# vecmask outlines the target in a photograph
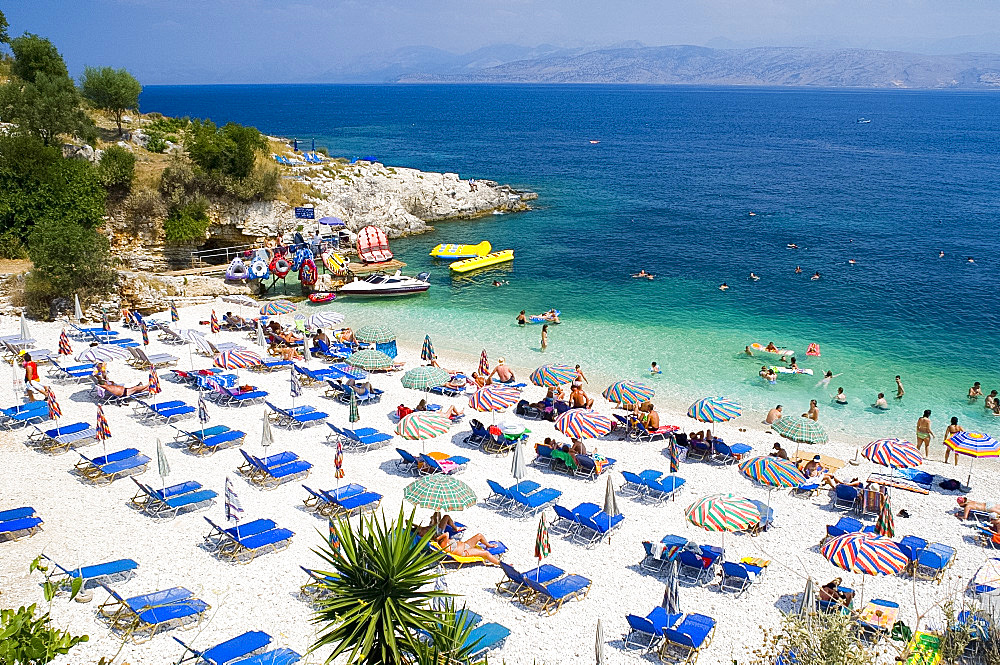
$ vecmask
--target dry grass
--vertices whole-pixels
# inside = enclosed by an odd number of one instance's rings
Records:
[[[19,274],[29,271],[32,267],[32,261],[25,259],[0,259],[0,274]]]

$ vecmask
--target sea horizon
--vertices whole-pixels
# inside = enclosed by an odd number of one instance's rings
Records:
[[[676,405],[716,393],[739,399],[751,411],[765,411],[779,402],[796,415],[817,398],[823,423],[852,437],[913,436],[915,419],[928,407],[938,433],[953,415],[967,428],[997,434],[996,420],[964,397],[973,380],[1000,389],[1000,375],[990,361],[1000,352],[1000,340],[989,334],[997,322],[996,247],[985,227],[999,209],[989,193],[1000,177],[996,163],[1000,102],[986,92],[819,90],[661,86],[492,84],[305,84],[310,96],[286,94],[294,85],[148,86],[142,110],[252,124],[268,134],[310,140],[347,159],[372,155],[388,166],[410,167],[501,181],[539,193],[533,212],[437,224],[431,233],[391,241],[410,274],[429,269],[433,286],[428,295],[399,301],[351,304],[346,298],[330,305],[360,319],[390,317],[401,336],[415,342],[430,333],[438,345],[471,355],[491,346],[509,357],[580,363],[598,374],[649,381],[648,364],[655,359],[665,372],[654,380],[660,397]],[[476,242],[485,239],[517,253],[512,267],[454,278],[426,253],[438,242]],[[757,378],[760,365],[778,363],[740,355],[746,344],[772,342],[797,352],[798,365],[814,370],[814,376],[781,376],[774,387]],[[518,310],[536,311],[562,309],[564,324],[550,329],[550,349],[539,353],[537,325],[521,330],[513,322]],[[843,386],[851,401],[846,408],[831,404],[836,387]],[[889,397],[889,412],[871,409],[878,391]],[[907,395],[896,402],[894,375],[901,374]],[[628,277],[643,268],[658,275],[652,282]],[[826,369],[837,375],[829,386],[816,386]],[[819,359],[804,356],[813,341],[822,347]],[[758,283],[746,280],[750,270],[762,276]]]

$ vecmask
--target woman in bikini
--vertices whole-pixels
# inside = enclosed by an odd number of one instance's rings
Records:
[[[498,565],[501,561],[498,557],[490,553],[486,548],[495,545],[486,539],[482,534],[478,533],[463,541],[450,538],[447,533],[442,533],[435,539],[442,550],[459,556],[468,557],[479,557],[494,565]]]

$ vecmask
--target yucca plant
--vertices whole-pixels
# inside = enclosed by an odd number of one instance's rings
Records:
[[[469,649],[463,647],[470,630],[459,625],[453,607],[443,612],[434,611],[434,599],[451,599],[454,595],[431,588],[437,576],[436,568],[443,557],[428,547],[432,532],[419,539],[413,535],[414,512],[405,517],[401,507],[397,520],[389,523],[384,515],[361,517],[356,529],[346,520],[331,525],[331,533],[339,542],[338,548],[328,544],[314,550],[326,563],[327,595],[320,601],[312,622],[321,625],[320,634],[310,650],[332,645],[327,664],[346,652],[350,663],[387,664],[439,663],[465,659]],[[417,635],[423,635],[430,643],[422,641]]]

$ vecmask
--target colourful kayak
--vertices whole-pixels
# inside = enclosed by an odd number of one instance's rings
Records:
[[[502,263],[513,261],[514,257],[514,250],[508,249],[472,258],[456,261],[450,265],[451,270],[460,273],[465,273],[474,270]]]
[[[487,241],[483,241],[475,245],[463,244],[439,244],[432,249],[429,255],[433,257],[449,260],[464,259],[479,257],[489,254],[491,250],[491,244]]]

